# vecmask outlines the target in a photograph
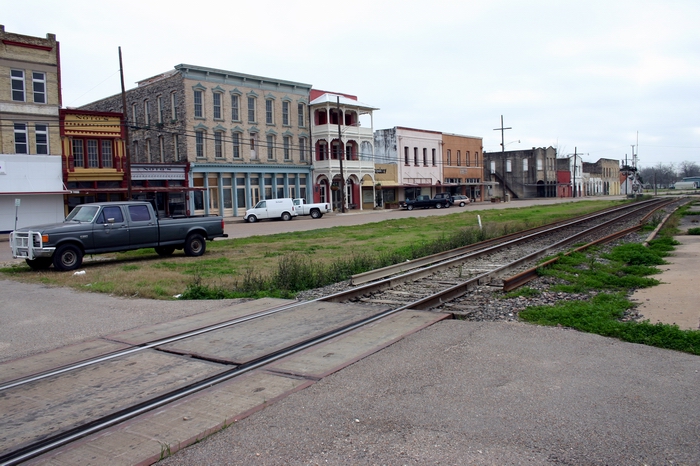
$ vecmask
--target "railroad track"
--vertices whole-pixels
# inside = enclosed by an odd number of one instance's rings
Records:
[[[93,368],[111,364],[118,368],[133,364],[128,360],[157,351],[171,357],[185,356],[217,365],[215,370],[204,371],[191,382],[180,384],[175,389],[159,391],[143,401],[138,397],[126,408],[115,401],[117,408],[105,408],[92,417],[84,419],[74,425],[66,422],[58,427],[35,432],[33,437],[8,446],[0,455],[1,465],[18,464],[90,435],[237,377],[339,337],[403,311],[432,309],[463,295],[478,284],[493,283],[500,277],[526,267],[534,261],[565,249],[575,242],[589,241],[609,235],[610,231],[639,225],[642,218],[666,204],[657,200],[639,203],[493,240],[380,272],[384,277],[332,295],[305,302],[290,303],[251,313],[223,322],[148,342],[53,370],[0,385],[0,400],[18,397],[44,384],[50,392],[52,383],[60,385],[62,380],[90,372]],[[204,354],[191,349],[187,342],[203,338],[215,346],[219,338],[207,336],[242,329],[236,342],[245,347],[255,345],[255,337],[243,327],[288,315],[290,319],[319,314],[323,310],[328,322],[312,331],[302,328],[288,335],[281,335],[271,349],[261,348],[245,357],[224,357],[214,351]],[[284,334],[285,323],[271,330],[267,326],[265,332]],[[353,310],[343,318],[341,310]],[[13,421],[6,418],[5,427],[11,426]],[[244,345],[246,338],[252,343]],[[99,379],[91,383],[102,384]]]

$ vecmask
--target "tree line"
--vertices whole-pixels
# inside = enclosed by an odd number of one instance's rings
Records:
[[[700,176],[700,166],[696,162],[684,161],[677,164],[671,163],[659,163],[652,167],[638,168],[638,175],[642,184],[656,185],[659,187],[668,187],[685,177]]]

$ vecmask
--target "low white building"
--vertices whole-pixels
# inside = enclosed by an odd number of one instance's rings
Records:
[[[18,228],[42,224],[61,222],[65,218],[64,205],[64,194],[70,193],[64,187],[62,179],[62,166],[61,157],[56,156],[0,154],[0,232],[6,233]]]

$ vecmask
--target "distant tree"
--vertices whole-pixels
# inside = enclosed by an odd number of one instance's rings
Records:
[[[674,184],[678,177],[674,163],[664,164],[659,162],[656,166],[641,168],[638,171],[641,178],[643,179],[645,183],[654,184],[659,187],[668,187]]]
[[[687,177],[696,176],[700,175],[700,166],[696,162],[688,161],[684,161],[679,164],[678,169],[678,174],[680,178]]]

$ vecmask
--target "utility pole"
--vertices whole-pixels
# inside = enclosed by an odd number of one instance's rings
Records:
[[[575,147],[574,159],[573,168],[573,198],[577,197],[577,193],[576,178],[577,156],[577,147]]]
[[[125,158],[124,175],[127,185],[127,200],[132,200],[132,192],[130,151],[130,147],[128,135],[127,112],[124,78],[122,60],[121,47],[118,48],[119,54],[120,73],[121,81],[121,91],[123,114],[122,119],[123,123]]]
[[[502,150],[502,164],[503,168],[502,175],[503,193],[504,201],[506,194],[506,183],[505,179],[506,167],[505,152],[504,135],[504,131],[507,130],[512,129],[512,127],[504,127],[503,119],[503,115],[501,115],[501,127],[493,130],[501,131],[502,140],[501,144]]]
[[[343,163],[344,153],[342,143],[341,120],[340,106],[339,101],[339,96],[337,96],[338,125],[339,152],[340,169],[341,183],[341,212],[344,213],[346,212],[346,205],[345,180],[343,167]]]

